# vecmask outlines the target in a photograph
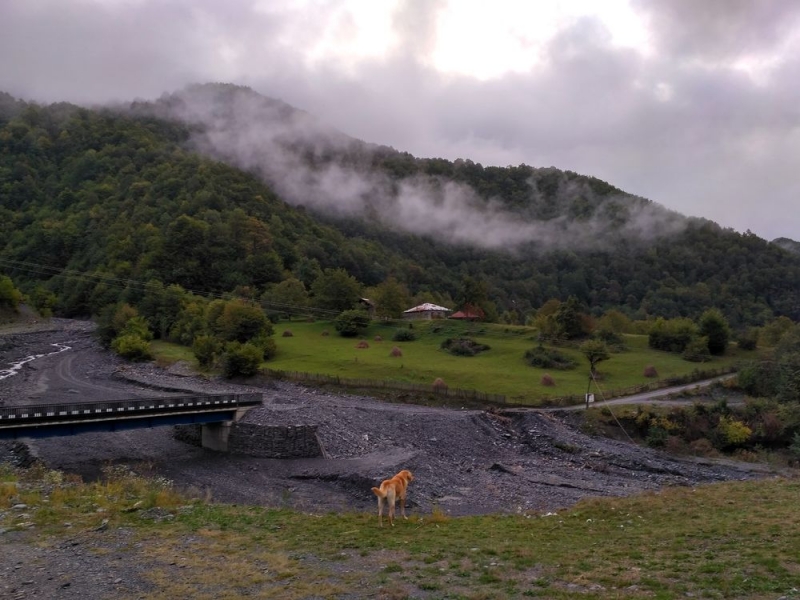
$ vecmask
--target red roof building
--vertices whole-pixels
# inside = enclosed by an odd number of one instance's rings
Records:
[[[485,317],[485,313],[481,308],[470,305],[465,305],[463,309],[454,313],[449,316],[450,319],[457,319],[471,321],[476,321],[481,320]]]

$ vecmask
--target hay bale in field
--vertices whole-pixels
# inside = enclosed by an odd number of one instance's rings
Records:
[[[402,357],[403,355],[402,351],[399,347],[395,346],[396,347],[393,347],[390,353],[390,356],[395,357]]]
[[[442,378],[437,378],[433,383],[433,387],[436,391],[437,390],[447,389],[448,386]]]
[[[369,343],[365,340],[360,340],[356,346],[357,349],[364,349],[369,348]]]
[[[551,387],[555,386],[555,382],[552,376],[551,375],[546,373],[542,377],[540,381],[541,385],[549,387]]]
[[[645,377],[652,378],[658,377],[658,375],[657,371],[655,367],[651,365],[650,365],[646,367],[645,368],[643,373]]]
[[[374,341],[377,342],[382,342],[383,340],[383,339],[380,335],[376,335],[374,338]]]

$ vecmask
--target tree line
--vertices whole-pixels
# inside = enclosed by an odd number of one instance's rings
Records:
[[[624,239],[610,240],[605,250],[544,250],[533,244],[514,253],[392,231],[373,221],[329,217],[287,205],[267,186],[249,174],[194,153],[187,147],[191,126],[144,115],[128,116],[106,110],[89,110],[64,104],[40,106],[1,96],[0,107],[0,269],[12,276],[21,290],[40,305],[63,316],[99,315],[106,307],[120,303],[139,306],[149,285],[176,286],[197,296],[217,298],[237,296],[259,304],[272,316],[307,310],[339,312],[355,308],[360,297],[372,298],[379,316],[396,317],[416,303],[432,302],[456,309],[468,302],[482,309],[488,320],[517,324],[533,323],[547,303],[576,301],[587,318],[599,319],[613,309],[635,321],[685,318],[695,321],[708,309],[717,308],[735,331],[766,324],[779,315],[800,320],[800,257],[749,233],[741,234],[702,220],[690,220],[680,234],[648,243]],[[486,199],[499,199],[523,218],[587,218],[610,204],[602,201],[613,196],[623,221],[627,205],[622,192],[600,180],[554,169],[484,167],[470,161],[422,159],[386,148],[355,147],[359,156],[331,155],[327,160],[350,160],[400,179],[421,174],[465,183]],[[565,188],[576,186],[591,192],[562,206]],[[156,337],[166,332],[161,325],[153,324]]]

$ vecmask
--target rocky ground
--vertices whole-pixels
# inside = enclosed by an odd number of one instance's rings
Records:
[[[289,505],[302,510],[372,510],[374,501],[369,487],[404,467],[414,471],[416,479],[411,488],[410,504],[416,511],[429,512],[434,505],[454,515],[500,512],[544,511],[569,506],[585,496],[627,495],[670,485],[688,485],[758,476],[749,466],[698,464],[624,442],[584,435],[560,414],[534,411],[488,411],[438,408],[387,402],[274,381],[233,382],[182,375],[179,367],[168,371],[151,364],[128,364],[100,349],[85,322],[54,322],[55,329],[0,335],[0,368],[33,355],[45,355],[24,364],[18,373],[0,380],[0,404],[102,400],[186,392],[260,391],[265,405],[249,412],[244,421],[275,425],[315,424],[327,458],[282,460],[223,455],[175,441],[170,427],[27,441],[30,452],[52,467],[94,478],[108,462],[147,463],[148,469],[173,480],[179,486],[208,493],[222,502]]]
[[[393,403],[273,381],[231,382],[188,375],[180,367],[166,370],[151,364],[135,365],[125,363],[98,347],[88,323],[56,320],[23,328],[0,330],[0,405],[110,399],[192,392],[260,391],[265,405],[248,412],[245,421],[269,424],[315,424],[326,458],[282,460],[225,455],[194,447],[175,440],[170,427],[0,443],[0,459],[22,463],[37,458],[51,467],[95,478],[108,463],[127,463],[173,480],[177,486],[222,502],[288,506],[304,511],[373,511],[376,505],[370,487],[404,467],[416,474],[409,493],[410,514],[430,513],[435,507],[453,515],[550,511],[567,507],[588,496],[623,496],[674,485],[691,486],[718,481],[769,476],[762,468],[734,463],[704,464],[618,441],[586,435],[573,425],[576,417],[532,410],[494,411],[437,408]],[[25,572],[20,573],[16,553],[3,552],[0,569],[7,577],[6,590],[26,598]],[[60,567],[65,574],[81,548],[69,547],[38,557],[46,563],[58,555],[63,564],[46,570],[54,589]],[[52,597],[81,597],[82,587],[73,581]],[[11,374],[12,365],[32,356],[36,357]]]

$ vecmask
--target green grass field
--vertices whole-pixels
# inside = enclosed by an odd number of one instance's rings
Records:
[[[378,528],[375,514],[336,513],[310,514],[261,507],[220,505],[181,497],[162,480],[151,483],[134,475],[90,484],[64,482],[58,473],[44,473],[39,481],[19,481],[8,473],[0,478],[0,528],[19,542],[26,539],[41,547],[60,547],[74,538],[90,543],[97,554],[116,554],[113,532],[118,528],[135,533],[118,559],[137,562],[149,589],[129,596],[151,600],[177,598],[367,598],[400,599],[413,598],[480,600],[519,598],[651,599],[704,598],[754,599],[797,598],[800,578],[800,530],[797,526],[796,505],[800,484],[796,479],[777,479],[669,489],[628,498],[589,499],[557,513],[451,518],[440,513],[414,514],[393,528]],[[152,507],[175,516],[170,520],[147,518]],[[10,506],[25,503],[24,519]],[[109,531],[97,532],[105,520]]]
[[[576,348],[559,348],[577,361],[578,367],[568,371],[547,371],[557,384],[552,387],[542,385],[541,380],[546,371],[528,366],[524,359],[525,351],[535,346],[535,331],[531,328],[489,324],[470,324],[451,321],[415,322],[412,327],[418,339],[410,342],[395,342],[391,340],[399,325],[373,324],[360,338],[344,338],[339,336],[330,322],[288,322],[276,324],[274,337],[278,348],[277,356],[263,366],[271,369],[331,375],[344,378],[385,380],[430,385],[439,377],[451,388],[472,389],[505,396],[512,403],[537,405],[556,397],[585,394],[588,382],[588,363]],[[591,388],[599,400],[602,393],[652,382],[642,374],[647,365],[655,366],[660,379],[686,375],[696,370],[725,368],[754,356],[756,352],[744,352],[732,347],[727,355],[702,364],[683,361],[679,355],[648,349],[646,336],[627,335],[624,340],[629,350],[612,354],[611,359],[600,363],[600,388]],[[439,348],[445,338],[467,336],[490,346],[490,350],[471,357],[456,357]],[[165,360],[191,359],[191,353],[186,349],[155,342],[155,352]],[[401,349],[403,357],[391,357],[390,352],[395,345]],[[360,339],[366,340],[370,347],[361,349],[356,347]],[[282,337],[286,329],[292,332],[292,337]],[[374,341],[379,335],[384,341]],[[406,322],[399,327],[408,328]]]

